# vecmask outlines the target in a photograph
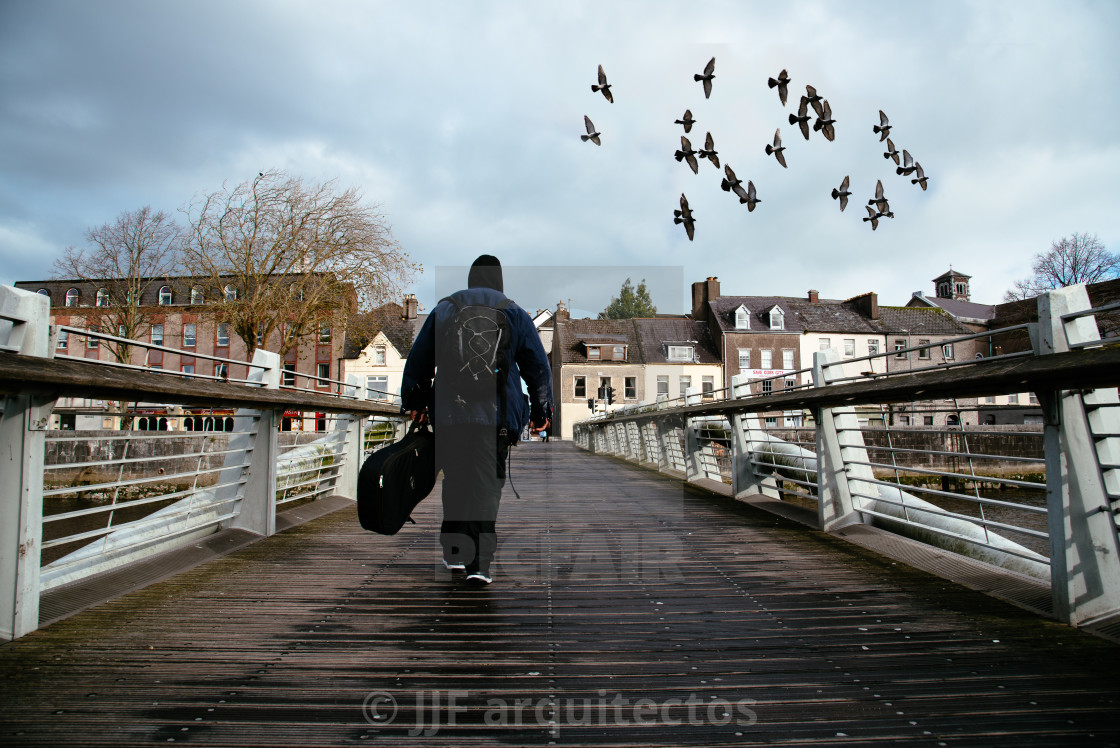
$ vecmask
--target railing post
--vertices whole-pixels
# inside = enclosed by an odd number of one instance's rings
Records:
[[[760,474],[755,468],[753,462],[753,454],[760,441],[755,440],[754,435],[764,433],[758,415],[754,413],[736,413],[729,418],[732,431],[732,487],[734,498],[741,498],[752,495],[777,495],[774,479]],[[731,393],[733,400],[750,395],[749,374],[738,374],[731,378]]]
[[[685,443],[685,453],[684,457],[686,480],[693,481],[706,477],[706,472],[702,460],[699,436],[695,419],[685,417],[684,421]],[[692,405],[697,404],[701,401],[700,392],[696,388],[690,387],[685,390],[685,405]]]
[[[227,457],[227,468],[222,471],[220,483],[235,480],[245,463],[242,451],[248,451],[248,464],[243,494],[238,514],[231,522],[231,527],[247,530],[267,537],[275,533],[278,456],[278,427],[282,412],[272,409],[263,410],[239,409],[235,414],[233,434],[229,442],[230,453]],[[251,364],[265,368],[251,370],[249,380],[260,382],[267,389],[279,389],[281,378],[281,357],[276,353],[259,349],[254,352]],[[231,463],[240,460],[235,466]]]
[[[1120,614],[1120,549],[1114,508],[1108,495],[1120,496],[1120,467],[1120,461],[1120,413],[1116,388],[1100,388],[1084,394],[1082,390],[1061,390],[1036,393],[1044,411],[1051,578],[1054,614],[1058,619],[1077,626]],[[1092,308],[1084,285],[1055,290],[1038,297],[1040,354],[1067,352],[1069,345],[1101,339],[1095,320],[1091,315],[1064,322],[1063,315]]]
[[[43,503],[43,469],[46,443],[45,432],[56,399],[25,395],[5,396],[0,417],[0,572],[0,639],[13,639],[38,629]],[[50,302],[46,296],[0,285],[0,350],[29,356],[50,357]]]
[[[352,414],[337,414],[334,427],[340,440],[339,453],[343,461],[335,486],[334,494],[354,500],[357,498],[357,485],[363,452],[365,415]],[[343,394],[347,396],[352,396],[364,402],[368,396],[366,386],[355,374],[347,375],[347,385]]]
[[[848,459],[864,463],[869,461],[856,413],[852,407],[818,409],[816,436],[818,501],[818,527],[825,531],[833,531],[862,521],[856,502],[853,498],[849,481],[853,478],[873,478],[873,471],[868,465],[847,463]],[[839,353],[835,348],[815,352],[813,371],[814,386],[823,387],[843,375],[844,366]],[[862,484],[874,488],[873,484]]]

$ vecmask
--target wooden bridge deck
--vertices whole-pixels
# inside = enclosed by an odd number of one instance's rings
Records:
[[[0,648],[0,745],[116,745],[172,742],[205,745],[745,745],[780,741],[835,745],[896,741],[917,745],[1120,744],[1120,647],[754,508],[713,498],[657,475],[553,441],[517,448],[512,472],[521,500],[505,487],[494,585],[469,590],[439,565],[437,497],[422,504],[417,525],[389,539],[361,532],[351,509],[336,512],[65,620]]]

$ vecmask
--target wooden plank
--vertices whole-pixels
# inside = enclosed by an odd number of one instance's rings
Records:
[[[1083,745],[1116,743],[1120,687],[1112,672],[1120,647],[760,510],[704,494],[673,480],[554,441],[515,448],[511,475],[521,498],[505,487],[494,585],[470,590],[438,563],[439,497],[422,503],[413,526],[390,538],[363,533],[349,509],[325,516],[0,647],[0,743],[27,745],[123,745],[168,741],[218,745],[744,745],[795,741],[808,744],[865,745],[872,742]],[[378,693],[396,698],[398,710],[391,723],[373,720],[367,699]],[[453,691],[463,711],[445,708]],[[432,711],[433,692],[444,706]]]

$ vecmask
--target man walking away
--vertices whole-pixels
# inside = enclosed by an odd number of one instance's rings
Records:
[[[528,314],[504,295],[501,265],[497,257],[482,255],[471,265],[467,287],[440,301],[423,324],[406,362],[402,383],[402,407],[414,420],[430,418],[434,426],[437,467],[444,471],[442,495],[444,513],[440,537],[445,567],[467,573],[468,583],[483,585],[491,583],[490,566],[497,548],[496,523],[508,449],[518,440],[527,422],[533,434],[549,428],[553,405],[550,367],[538,334]],[[528,383],[528,403],[521,390],[520,379]]]

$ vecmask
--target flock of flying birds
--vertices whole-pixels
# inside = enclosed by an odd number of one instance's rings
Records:
[[[789,124],[798,126],[805,139],[810,140],[811,107],[816,116],[811,128],[832,143],[835,138],[835,120],[828,100],[819,95],[813,86],[806,85],[806,94],[800,97],[797,114],[789,113]],[[707,159],[719,170],[720,162],[712,134],[706,133],[703,147],[695,150],[687,136],[696,122],[690,109],[686,109],[682,117],[674,121],[683,127],[685,135],[681,135],[681,147],[673,153],[676,161],[686,163],[695,175],[699,173],[699,162]],[[897,175],[917,175],[909,181],[926,191],[928,179],[921,166],[907,150],[898,151],[889,136],[892,127],[886,114],[879,109],[879,124],[871,128],[887,146],[883,156],[894,161]],[[721,188],[736,195],[751,213],[760,201],[753,181],[748,180],[745,188],[728,163],[724,164]],[[872,230],[877,229],[880,218],[894,218],[881,179],[877,182],[874,195],[865,206],[869,214],[861,220],[871,223]],[[674,210],[674,224],[683,224],[690,242],[694,237],[696,220],[683,192],[680,198],[680,208]],[[716,62],[713,56],[701,73],[693,74],[694,81],[701,83],[706,99],[710,98]],[[776,78],[768,78],[768,87],[776,88],[783,108],[787,104],[790,78],[784,68]],[[779,127],[774,134],[773,142],[764,147],[766,155],[773,156],[783,168],[788,168]],[[609,103],[614,103],[614,97],[604,69],[598,65],[598,83],[591,86],[592,92],[601,93]],[[841,211],[845,210],[851,194],[849,176],[845,176],[839,187],[831,190],[831,197],[839,201]],[[584,115],[586,134],[580,136],[583,141],[601,145],[601,135],[589,117]]]

